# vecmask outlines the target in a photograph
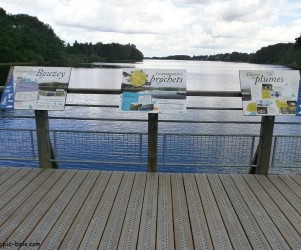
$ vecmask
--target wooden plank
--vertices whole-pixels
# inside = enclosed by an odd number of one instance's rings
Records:
[[[121,232],[129,200],[129,195],[131,191],[133,184],[135,173],[128,172],[124,174],[113,206],[105,229],[99,245],[97,249],[117,249],[118,244],[118,240],[120,237]]]
[[[175,248],[176,249],[194,249],[194,247],[190,225],[190,223],[186,198],[182,174],[171,174],[172,192],[173,207],[174,225]]]
[[[101,240],[108,218],[116,196],[121,180],[122,180],[123,172],[112,172],[111,178],[101,199],[90,222],[80,246],[79,249],[97,249],[100,240]]]
[[[4,178],[8,175],[6,174],[9,173],[12,169],[16,169],[17,168],[2,167],[0,167],[0,184],[6,180],[8,178]],[[5,173],[6,172],[8,173]]]
[[[61,193],[74,175],[75,175],[76,171],[67,170],[62,176],[59,180],[40,201],[29,214],[25,217],[20,216],[13,220],[8,224],[4,224],[3,228],[0,228],[0,241],[4,242],[6,240],[13,242],[22,242],[26,239],[28,235],[37,224],[47,211],[49,208]]]
[[[232,190],[225,190],[222,182],[228,181],[228,174],[225,180],[226,176],[222,175],[221,179],[216,175],[209,175],[208,178],[210,184],[220,212],[222,217],[230,239],[234,249],[252,249],[252,248],[248,239],[249,232],[248,229],[250,228],[244,230],[242,224],[246,221],[240,221],[240,213],[236,214],[235,208],[239,210],[246,210],[246,207],[241,208],[241,204],[242,202],[236,193],[235,196],[234,201],[228,198],[233,195],[230,193],[228,197],[228,191]],[[251,237],[250,241],[256,240],[251,233]],[[261,247],[263,245],[256,242],[256,246]],[[247,213],[245,213],[241,216],[243,216]],[[233,191],[237,192],[237,190]]]
[[[129,193],[130,198],[125,217],[119,242],[118,249],[123,249],[132,250],[137,249],[137,245],[139,232],[140,224],[142,209],[144,193],[145,193],[146,179],[147,173],[136,173],[134,182],[132,190],[130,194]]]
[[[80,244],[83,238],[91,220],[105,190],[110,179],[112,172],[102,171],[99,175],[92,189],[89,193],[84,203],[64,238],[59,248],[62,249],[77,249]],[[48,244],[46,240],[46,244]]]
[[[295,181],[296,182],[300,185],[301,185],[301,176],[299,175],[291,175],[291,176]]]
[[[244,175],[244,179],[252,190],[256,197],[260,202],[265,210],[268,214],[287,242],[289,246],[293,249],[301,249],[301,241],[300,236],[295,229],[283,214],[275,203],[263,188],[254,176]]]
[[[191,226],[191,230],[193,235],[194,247],[196,249],[212,249],[213,247],[206,219],[203,207],[198,190],[194,174],[183,174],[184,183],[186,194],[190,220]]]
[[[244,199],[249,208],[257,222],[269,243],[272,249],[289,249],[289,246],[271,219],[268,213],[264,208],[260,202],[256,197],[253,192],[245,181],[241,175],[231,175],[232,178],[237,187]]]
[[[31,229],[26,241],[31,242],[43,242],[43,241],[58,219],[64,210],[71,199],[73,199],[75,194],[81,186],[84,180],[88,173],[88,171],[78,171],[66,187],[53,204],[44,215],[43,217],[35,227]]]
[[[56,181],[61,175],[62,171],[58,172],[54,172],[51,176],[51,180],[50,178],[45,181],[31,196],[27,198],[25,202],[16,210],[14,212],[9,218],[10,219],[5,220],[5,224],[2,223],[2,225],[0,228],[0,237],[2,238],[6,238],[26,217],[34,208],[41,199],[46,195],[50,188],[54,185]],[[5,210],[1,210],[1,211],[5,212]]]
[[[42,249],[57,249],[61,243],[68,231],[78,212],[82,206],[88,193],[89,193],[95,182],[100,172],[98,171],[89,171],[86,176],[84,180],[81,184],[72,198],[63,211],[60,215],[53,227],[52,228],[50,224],[48,225],[51,229],[44,241],[39,235],[40,239],[37,239],[38,234],[32,233],[27,239],[27,241],[32,242],[37,241],[43,244],[39,247]],[[41,229],[37,226],[36,229],[40,233]],[[48,215],[46,214],[44,218]]]
[[[218,205],[217,205],[210,185],[206,175],[197,174],[196,177],[198,188],[203,206],[211,237],[214,249],[233,249],[231,242],[219,210]]]
[[[175,249],[174,242],[173,218],[172,205],[171,187],[170,174],[168,173],[159,173],[159,182],[158,195],[157,230],[156,249],[160,250],[163,249]]]
[[[301,214],[301,199],[277,176],[275,175],[271,175],[267,177],[271,182],[283,196],[292,207],[300,214]],[[298,192],[299,191],[301,194],[301,186],[298,191],[297,189],[296,191]],[[283,200],[282,198],[281,200]]]
[[[40,186],[53,172],[53,170],[46,171],[42,171],[38,170],[39,171],[35,171],[35,173],[39,173],[33,180],[29,179],[29,184],[18,193],[15,196],[11,195],[13,197],[5,206],[1,206],[0,215],[0,225],[1,225],[12,216],[13,217],[17,216],[15,211],[17,211],[18,216],[19,214],[27,210],[25,208],[28,203],[29,202],[35,205],[37,203],[37,199],[33,202],[31,201],[33,197],[38,198],[34,195],[37,194],[37,190],[39,190],[38,193],[38,197],[43,192],[42,188]],[[0,204],[4,204],[4,202]],[[21,205],[21,209],[19,209],[20,207]],[[30,176],[33,177],[35,176]]]
[[[301,176],[297,175],[292,175],[291,178],[297,183],[298,183],[299,186],[301,186]]]
[[[12,168],[6,167],[1,167],[0,165],[0,175],[4,173],[4,172],[9,170],[10,169]]]
[[[292,192],[297,196],[300,198],[301,198],[301,186],[296,182],[294,180],[292,177],[293,176],[283,175],[279,175],[279,178],[290,188],[291,192]]]
[[[24,170],[22,169],[17,169],[13,171],[10,171],[10,173],[13,172],[12,175],[7,176],[7,175],[2,176],[5,178],[7,178],[1,183],[0,188],[0,196],[2,196],[0,200],[0,203],[4,203],[4,205],[6,204],[2,198],[3,197],[2,195],[8,190],[16,189],[16,193],[18,189],[15,185],[16,183],[20,185],[20,182],[23,177],[33,169],[28,168],[24,168]],[[24,184],[24,182],[21,183]]]
[[[271,198],[280,209],[282,212],[295,228],[300,235],[301,235],[301,217],[300,215],[294,208],[290,203],[279,191],[269,180],[266,176],[260,175],[256,176],[255,176],[262,186],[264,188]]]
[[[28,169],[30,170],[25,170],[19,171],[20,175],[16,176],[15,175],[12,177],[16,177],[16,180],[12,180],[12,186],[8,188],[6,192],[1,196],[0,209],[9,202],[14,197],[20,192],[25,189],[27,185],[31,182],[40,174],[42,170],[40,169]],[[23,176],[22,176],[22,172],[23,172]],[[23,177],[21,178],[19,178],[21,176]],[[16,181],[17,179],[17,183]]]
[[[253,248],[292,249],[301,249],[301,233],[300,229],[301,219],[301,178],[297,176],[282,176],[218,175],[147,173],[130,173],[89,171],[85,177],[86,171],[25,169],[0,169],[0,176],[6,189],[1,197],[7,199],[0,209],[0,242],[42,242],[42,249],[73,249],[77,248],[102,249],[180,249],[187,247],[187,249],[249,249],[246,234]],[[262,246],[260,238],[262,233],[270,245]],[[242,225],[238,224],[238,218]]]
[[[151,172],[147,174],[147,178],[144,198],[142,210],[141,221],[140,229],[138,238],[137,249],[145,249],[143,250],[151,249],[155,249],[156,245],[156,222],[157,218],[156,217],[157,213],[158,183],[158,173],[151,173]]]
[[[251,212],[233,181],[229,175],[220,175],[220,178],[231,202],[244,229],[249,241],[253,248],[266,249],[270,248],[269,244],[260,228],[257,223]],[[215,182],[212,186],[216,185]]]
[[[23,168],[18,168],[16,167],[12,168],[8,168],[0,167],[1,171],[0,180],[0,186],[1,188],[3,184],[3,183],[7,181],[8,181],[8,179],[12,177],[12,175],[16,174],[16,173],[22,169]],[[0,189],[1,190],[3,188]],[[1,192],[0,194],[1,196]]]

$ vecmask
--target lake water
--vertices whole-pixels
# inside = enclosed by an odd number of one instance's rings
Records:
[[[123,64],[118,66],[125,67],[164,69],[187,69],[187,90],[226,91],[240,91],[239,70],[245,70],[290,69],[284,66],[272,65],[262,65],[241,63],[187,61],[146,60],[142,63],[130,64]],[[259,125],[216,123],[176,123],[159,122],[159,134],[170,133],[195,135],[202,134],[224,134],[228,135],[245,134],[259,135]],[[120,89],[122,68],[73,68],[69,86],[71,88],[114,89]],[[79,130],[103,132],[132,132],[147,133],[147,122],[125,122],[70,120],[50,120],[50,126],[51,130]],[[190,109],[184,114],[159,114],[159,120],[180,120],[201,121],[260,121],[260,117],[245,117],[241,110],[233,111],[209,110],[196,110]],[[49,112],[49,116],[59,116],[87,118],[106,118],[115,119],[124,118],[147,119],[147,114],[123,113],[116,108],[101,107],[97,108],[82,107],[76,108],[67,106],[64,112]],[[241,98],[201,97],[187,97],[187,107],[221,107],[238,108],[242,107]],[[119,105],[120,99],[118,95],[91,95],[69,94],[66,102],[70,104]],[[68,140],[68,135],[64,144],[66,149],[60,148],[62,157],[68,155],[66,148],[74,146],[78,148],[70,153],[83,157],[80,152],[85,151],[85,157],[92,161],[100,155],[93,150],[92,145],[99,139],[83,138],[80,145]],[[35,128],[34,120],[27,119],[1,119],[0,128]],[[275,134],[279,135],[288,134],[301,134],[300,126],[292,125],[281,126],[275,125]],[[98,164],[60,163],[61,167],[90,168],[105,169],[104,165]],[[293,116],[285,117],[276,117],[276,121],[301,121],[298,117]],[[183,142],[174,139],[170,144],[180,143],[183,151],[183,145],[191,144],[191,137],[187,137]],[[29,111],[3,111],[7,114],[24,115],[33,113]],[[185,170],[208,172],[213,168],[198,168],[192,167]],[[107,154],[105,161],[114,161],[119,156]],[[125,165],[111,165],[106,169],[124,169]],[[169,155],[170,163],[179,160],[176,155]],[[184,168],[173,169],[169,167],[161,171],[180,171]],[[132,165],[130,170],[141,170],[141,166]],[[146,148],[144,144],[142,160],[145,161]],[[13,161],[14,165],[28,165],[28,162],[22,163]],[[120,145],[130,138],[122,138],[123,142],[119,141]],[[200,146],[193,146],[197,154]],[[85,145],[83,151],[80,147],[89,142],[91,146]],[[210,152],[216,156],[218,151]],[[160,142],[158,147],[165,147]],[[120,138],[114,139],[116,144]],[[159,161],[163,160],[159,153]],[[134,138],[133,144],[138,143]],[[5,163],[11,164],[12,162],[5,161]],[[192,158],[187,163],[193,162]],[[123,153],[121,147],[120,156]]]

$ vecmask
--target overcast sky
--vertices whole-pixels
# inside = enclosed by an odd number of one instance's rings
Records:
[[[71,44],[76,40],[80,42],[86,42],[119,43],[123,44],[132,43],[146,56],[163,56],[183,54],[188,55],[207,55],[237,51],[250,53],[255,52],[262,47],[281,42],[295,42],[295,38],[301,34],[301,0],[295,0],[155,0],[15,0],[1,0],[0,6],[10,14],[25,14],[37,16],[39,20],[50,25],[61,39]]]

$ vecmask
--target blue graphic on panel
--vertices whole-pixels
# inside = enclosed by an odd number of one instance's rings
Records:
[[[13,75],[11,75],[9,79],[9,81],[6,85],[3,91],[1,100],[0,104],[0,108],[9,109],[13,109],[14,107],[14,86]]]
[[[154,107],[154,105],[151,100],[151,96],[150,94],[131,92],[123,92],[121,96],[122,101],[121,102],[121,110],[124,111],[152,111]],[[145,98],[144,101],[142,101],[140,100],[144,97]]]

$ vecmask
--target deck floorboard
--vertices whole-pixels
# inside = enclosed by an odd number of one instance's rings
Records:
[[[22,249],[163,249],[301,249],[301,177],[296,175],[243,175],[235,174],[227,175],[209,174],[118,172],[87,170],[75,170],[15,168],[0,168],[0,243],[11,244],[4,249],[19,249],[22,243]]]

